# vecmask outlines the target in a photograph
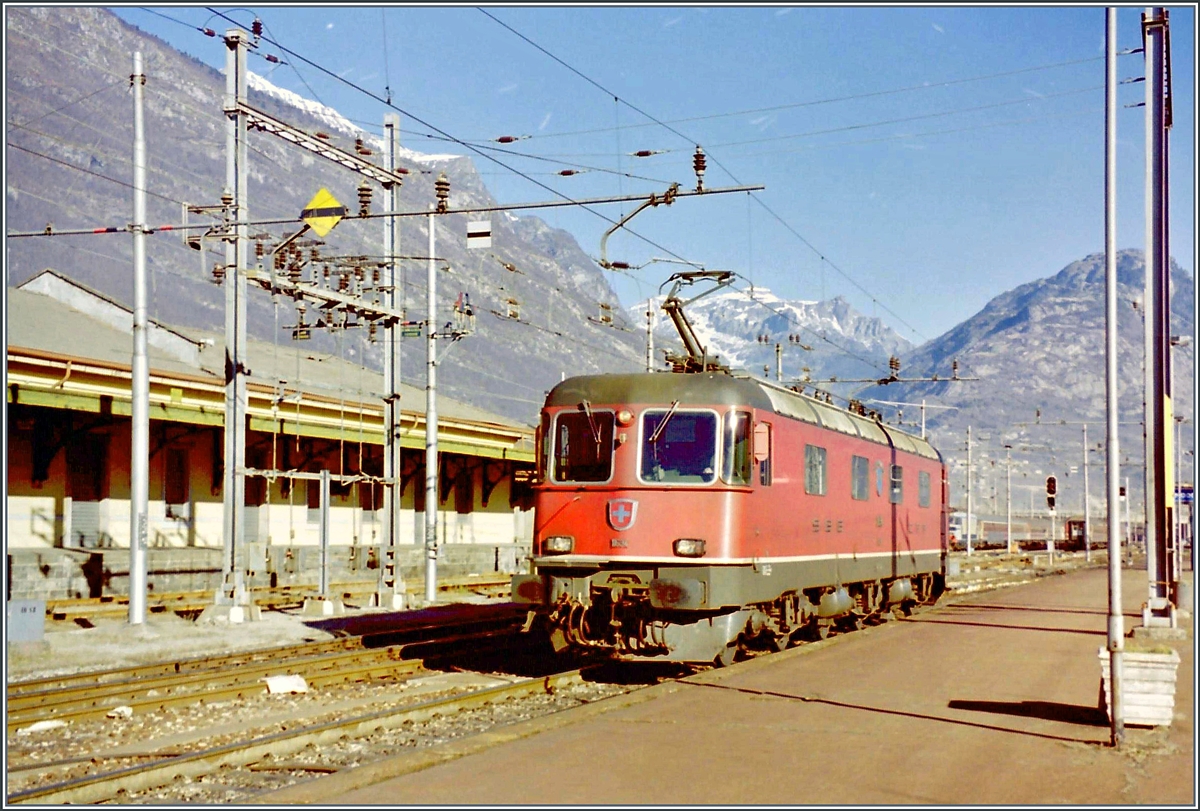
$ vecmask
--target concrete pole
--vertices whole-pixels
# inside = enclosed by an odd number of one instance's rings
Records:
[[[1007,486],[1006,524],[1007,552],[1010,556],[1013,552],[1012,525],[1011,472],[1011,448],[1006,446],[1007,478]]]
[[[1105,228],[1106,254],[1106,353],[1107,446],[1106,453],[1108,520],[1108,648],[1110,656],[1111,742],[1114,747],[1120,747],[1124,741],[1122,670],[1124,628],[1122,607],[1120,538],[1118,520],[1120,505],[1119,456],[1118,347],[1116,241],[1116,62],[1116,9],[1109,7],[1106,13],[1106,97],[1105,178],[1106,200]]]
[[[776,374],[776,382],[782,382],[782,348],[780,343],[775,343],[775,350]]]
[[[149,386],[147,344],[147,286],[145,245],[146,201],[144,117],[144,81],[142,52],[135,52],[132,80],[134,99],[134,188],[133,242],[134,276],[133,339],[131,394],[130,551],[129,624],[142,625],[146,619],[149,464]]]
[[[923,398],[921,405],[921,436],[922,440],[926,440],[926,402]]]
[[[399,576],[397,562],[397,547],[399,543],[401,506],[401,490],[399,483],[401,468],[401,448],[397,432],[400,413],[401,350],[400,325],[389,322],[384,331],[384,447],[383,476],[395,482],[383,488],[383,510],[384,514],[377,602],[378,607],[399,608],[406,591]],[[384,221],[384,247],[387,255],[381,304],[391,309],[396,308],[403,279],[399,272],[400,222],[398,217],[386,217]],[[385,166],[389,172],[395,173],[399,139],[399,115],[385,114],[384,119],[384,138]],[[399,184],[391,184],[386,189],[387,211],[399,211]]]
[[[330,533],[330,470],[322,469],[319,474],[320,502],[320,532],[319,536],[320,550],[319,598],[323,600],[328,599],[329,591],[329,555]]]
[[[1090,507],[1089,500],[1090,492],[1089,487],[1087,427],[1086,422],[1083,426],[1083,466],[1084,488],[1084,530],[1085,562],[1091,562],[1090,541]]]
[[[968,425],[967,432],[967,512],[965,526],[967,556],[971,556],[973,549],[971,535],[972,512],[973,508],[972,491],[972,473],[971,454],[972,450],[971,439],[971,427]]]
[[[245,465],[245,421],[247,406],[245,371],[247,315],[245,269],[247,248],[247,225],[236,225],[233,237],[225,243],[225,379],[223,509],[223,588],[217,599],[218,604],[241,606],[248,604],[244,578],[244,499],[245,477],[239,472]],[[246,116],[236,111],[239,102],[244,101],[247,91],[246,53],[248,34],[239,28],[226,31],[226,185],[233,202],[224,212],[228,220],[243,223],[248,219]],[[242,612],[231,612],[230,619],[244,619]]]
[[[438,466],[436,392],[436,287],[435,248],[435,217],[432,208],[428,217],[427,321],[427,375],[425,483],[425,603],[430,604],[435,602],[437,591],[437,526],[438,502]]]

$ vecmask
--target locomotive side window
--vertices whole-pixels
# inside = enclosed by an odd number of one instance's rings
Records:
[[[612,412],[589,410],[584,411],[562,412],[558,414],[553,438],[552,479],[556,482],[605,482],[611,477],[613,448],[614,416]]]
[[[890,501],[894,504],[899,504],[903,503],[903,468],[900,466],[893,465],[891,469],[891,482]]]
[[[852,456],[852,498],[856,500],[867,500],[869,496],[869,461],[866,457],[856,456]]]
[[[806,444],[805,449],[805,493],[816,495],[826,495],[826,448]]]
[[[918,495],[920,507],[929,507],[931,502],[931,478],[929,472],[919,472],[919,491]]]
[[[756,425],[754,433],[754,457],[758,462],[760,484],[764,486],[772,485],[772,461],[771,424],[763,422]]]
[[[750,423],[750,414],[745,412],[733,412],[725,415],[722,473],[722,479],[729,484],[746,485],[751,484],[751,471],[752,457]]]
[[[640,475],[642,481],[672,483],[709,484],[716,480],[716,459],[717,415],[712,412],[693,412],[677,410],[674,406],[670,409],[643,411]]]

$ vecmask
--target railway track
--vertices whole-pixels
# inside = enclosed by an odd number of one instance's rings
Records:
[[[438,718],[483,713],[489,706],[508,701],[542,697],[584,684],[580,671],[574,670],[542,677],[520,679],[504,684],[350,715],[331,713],[272,733],[246,728],[237,740],[173,751],[165,750],[35,764],[9,766],[9,781],[40,782],[29,778],[72,770],[86,772],[8,791],[8,803],[70,804],[103,802],[121,797],[125,802],[157,802],[158,795],[148,796],[147,792],[174,785],[202,779],[210,784],[235,785],[236,793],[243,796],[295,781],[298,775],[337,771],[362,760],[364,738],[380,738],[405,726],[437,723]],[[217,789],[217,795],[228,797],[229,789]],[[389,746],[404,746],[394,740]],[[390,742],[382,741],[385,752]]]
[[[518,615],[512,612],[494,612],[466,622],[456,617],[451,623],[430,621],[325,641],[58,676],[10,683],[7,688],[7,733],[46,721],[76,721],[107,717],[114,712],[130,712],[138,715],[191,704],[219,702],[267,692],[269,676],[301,676],[308,687],[321,688],[336,684],[411,677],[422,670],[421,660],[449,654],[468,646],[478,652],[499,645],[518,628]]]
[[[128,596],[107,595],[102,597],[53,600],[46,601],[46,618],[53,621],[72,622],[124,617],[128,612]],[[172,612],[182,614],[198,614],[213,603],[214,593],[211,589],[147,595],[147,613],[154,614]],[[439,594],[471,593],[491,597],[503,597],[510,593],[510,575],[473,575],[469,576],[441,579],[438,584]],[[273,610],[300,606],[306,599],[317,595],[317,586],[301,584],[272,587],[256,587],[252,589],[252,600],[262,609]],[[348,581],[331,583],[330,593],[344,600],[366,599],[377,589],[377,581]],[[416,595],[417,591],[410,589],[409,594]]]

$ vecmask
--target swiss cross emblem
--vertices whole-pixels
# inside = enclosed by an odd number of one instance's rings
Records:
[[[609,524],[614,530],[621,531],[629,529],[635,521],[638,503],[631,499],[614,499],[607,502],[607,516]]]

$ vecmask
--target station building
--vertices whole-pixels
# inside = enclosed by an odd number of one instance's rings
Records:
[[[7,395],[8,431],[6,534],[9,597],[71,598],[127,593],[130,506],[132,313],[126,306],[51,269],[8,291]],[[224,439],[224,335],[150,322],[148,335],[150,377],[149,582],[152,592],[211,589],[219,582],[222,542]],[[383,458],[382,375],[352,361],[315,351],[305,343],[248,341],[247,468],[382,476]],[[530,476],[534,466],[534,429],[439,395],[439,567],[448,574],[518,570],[527,558],[532,530]],[[321,500],[317,481],[246,477],[246,554],[256,584],[315,583]],[[383,484],[365,482],[337,485],[331,487],[330,519],[335,579],[367,580],[374,576],[380,548]],[[418,578],[424,542],[424,390],[402,384],[400,430],[402,453],[400,574]],[[347,333],[346,345],[358,346],[362,338],[356,331]]]

